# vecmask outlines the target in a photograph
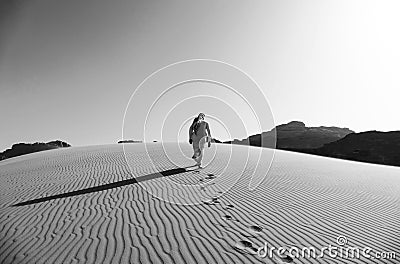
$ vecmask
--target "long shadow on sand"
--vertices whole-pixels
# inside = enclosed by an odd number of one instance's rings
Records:
[[[127,185],[134,184],[145,181],[159,178],[178,174],[190,171],[189,168],[193,168],[195,166],[190,166],[188,167],[171,169],[169,170],[163,171],[141,176],[136,178],[129,179],[103,185],[88,188],[70,192],[41,198],[31,200],[19,203],[12,205],[13,206],[22,206],[34,204],[52,200],[57,199],[80,195],[89,193],[102,191],[115,188],[120,187]]]

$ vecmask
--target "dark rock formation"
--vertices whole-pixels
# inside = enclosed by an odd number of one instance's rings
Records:
[[[306,127],[304,123],[295,121],[289,123],[285,125],[281,125],[276,127],[277,139],[277,149],[294,148],[316,148],[321,147],[325,144],[336,141],[342,138],[351,133],[355,132],[347,128],[331,127],[322,126],[318,127]]]
[[[71,145],[65,142],[58,140],[54,140],[56,141],[52,141],[45,143],[47,144],[56,146],[61,148],[66,147],[70,147]]]
[[[387,165],[400,166],[400,131],[385,132],[373,131],[368,131],[366,132],[356,133],[350,134],[339,140],[325,145],[313,151],[313,154],[344,159]]]
[[[58,140],[54,141],[51,141],[46,143],[38,142],[32,144],[28,143],[20,143],[14,144],[11,148],[4,151],[4,152],[0,153],[0,160],[2,160],[10,158],[35,152],[66,147],[70,147],[71,145],[65,142]]]
[[[142,143],[142,141],[136,140],[121,140],[117,142],[119,143],[117,144],[126,143]]]
[[[295,121],[289,122],[291,123],[279,125],[270,131],[250,136],[246,139],[242,140],[235,140],[223,143],[244,144],[254,146],[271,147],[275,147],[275,137],[276,139],[276,148],[281,149],[312,149],[320,147],[327,143],[335,141],[342,138],[347,135],[354,132],[348,128],[330,127],[321,126],[319,127],[306,127],[303,122]]]
[[[221,141],[215,138],[212,138],[211,142],[214,143],[223,143]]]
[[[273,145],[274,133],[276,133],[277,144],[275,148],[286,150],[324,156],[364,162],[387,165],[400,166],[400,131],[385,132],[371,131],[355,133],[347,128],[329,127],[322,126],[318,127],[306,127],[304,123],[296,121],[286,124],[280,125],[270,131],[259,134],[253,135],[243,140],[237,139],[223,143],[242,144],[257,146],[270,147]]]

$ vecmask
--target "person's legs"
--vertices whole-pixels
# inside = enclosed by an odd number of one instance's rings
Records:
[[[198,157],[195,159],[197,163],[198,166],[201,166],[201,164],[203,156],[204,147],[206,142],[206,138],[208,137],[202,137],[199,142],[199,147],[198,145],[199,152],[200,152]]]
[[[198,148],[196,148],[194,143],[192,143],[193,150],[193,154],[192,159],[195,159],[196,157],[196,149]]]
[[[192,157],[195,161],[196,160],[200,154],[199,144],[199,140],[195,140],[197,139],[193,140],[192,144],[193,148],[193,151],[194,153]]]

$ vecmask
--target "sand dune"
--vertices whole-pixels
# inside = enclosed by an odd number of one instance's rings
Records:
[[[126,158],[121,145],[78,147],[47,151],[14,158],[0,162],[0,263],[288,263],[400,263],[400,168],[352,162],[277,150],[269,173],[253,192],[248,187],[257,162],[257,155],[261,150],[267,157],[273,150],[242,146],[215,144],[206,153],[207,167],[198,171],[183,167],[194,163],[181,154],[191,157],[191,145],[167,146],[167,156],[161,143],[151,143],[145,148],[144,144],[125,144]],[[397,259],[345,258],[326,256],[318,259],[301,257],[292,259],[275,253],[272,258],[259,256],[256,251],[265,244],[290,248],[338,246],[337,239],[341,235],[347,239],[347,246],[372,249],[369,254],[376,252],[397,252]],[[256,175],[259,181],[265,175]],[[170,198],[174,203],[166,202]]]

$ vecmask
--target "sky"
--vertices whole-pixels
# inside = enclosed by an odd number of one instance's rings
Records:
[[[400,2],[396,1],[158,1],[55,0],[3,0],[0,5],[0,151],[18,142],[40,142],[61,139],[75,146],[107,144],[115,143],[123,137],[141,140],[187,140],[186,129],[198,112],[205,112],[214,137],[224,140],[245,137],[293,120],[303,121],[307,126],[332,126],[347,127],[357,132],[371,130],[387,131],[400,129],[400,124],[397,116],[400,81],[400,35],[398,31],[400,24]],[[194,61],[178,64],[173,63],[194,59],[208,59],[213,61]],[[210,82],[192,81],[204,78]]]

